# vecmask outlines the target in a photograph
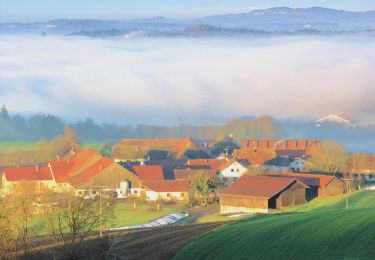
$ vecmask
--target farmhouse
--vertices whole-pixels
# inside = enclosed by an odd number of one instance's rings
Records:
[[[33,183],[36,191],[39,192],[45,191],[49,189],[54,189],[57,185],[55,181],[54,177],[50,170],[48,166],[21,166],[17,167],[4,167],[2,176],[1,185],[3,191],[7,193],[7,192],[11,192],[15,185],[19,184],[23,182]]]
[[[189,198],[189,182],[186,180],[147,180],[142,182],[142,188],[145,188],[146,199],[150,201],[154,201],[158,200],[169,201],[188,202]]]
[[[113,147],[112,154],[116,161],[127,161],[160,160],[171,158],[175,159],[192,158],[209,158],[210,156],[208,150],[195,142],[192,138],[188,137],[183,139],[165,138],[167,139],[124,139],[118,144]]]
[[[338,178],[331,175],[315,174],[295,173],[290,172],[278,175],[278,177],[295,178],[309,186],[309,187],[306,191],[306,197],[308,201],[314,198],[319,197],[339,195],[343,194],[344,190],[344,185],[342,181]]]
[[[248,169],[248,162],[245,160],[241,160],[233,158],[229,160],[218,168],[218,175],[219,179],[222,184],[230,184],[238,180]]]
[[[236,182],[223,190],[219,192],[220,200],[220,210],[222,214],[229,213],[237,213],[241,212],[248,213],[267,213],[273,210],[295,205],[304,204],[306,201],[305,193],[308,186],[294,178],[277,178],[266,176],[243,176]]]

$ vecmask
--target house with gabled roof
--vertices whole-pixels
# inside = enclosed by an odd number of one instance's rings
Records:
[[[183,202],[185,203],[189,201],[189,182],[186,180],[146,180],[142,182],[142,187],[145,191],[146,199],[150,201],[162,200],[163,201],[170,201]]]
[[[315,121],[315,124],[318,126],[323,123],[327,123],[346,124],[350,124],[356,122],[358,119],[354,116],[346,113],[340,112],[342,113],[331,114],[323,117]]]
[[[222,214],[231,213],[266,213],[287,207],[306,203],[306,193],[307,185],[294,178],[278,178],[267,176],[242,176],[239,180],[219,192],[220,202],[220,211]]]
[[[217,170],[217,173],[220,183],[227,185],[228,185],[236,181],[248,171],[249,164],[246,160],[236,159],[237,158],[232,158],[224,163],[224,164],[220,165]]]
[[[35,184],[35,188],[38,193],[43,191],[55,189],[57,186],[55,179],[48,166],[16,166],[14,167],[4,167],[1,181],[1,185],[3,192],[7,193],[12,191],[12,188],[16,185],[22,182],[27,182]]]

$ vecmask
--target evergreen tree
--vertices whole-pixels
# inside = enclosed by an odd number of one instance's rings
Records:
[[[10,118],[8,112],[8,111],[5,105],[3,105],[0,110],[0,120],[9,120]]]

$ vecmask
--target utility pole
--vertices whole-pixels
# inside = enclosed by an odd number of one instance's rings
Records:
[[[350,208],[349,207],[349,201],[348,197],[349,189],[349,182],[352,181],[353,181],[353,179],[345,178],[346,179],[341,179],[345,182],[346,186],[345,184],[346,188],[346,209]]]
[[[93,188],[99,188],[99,235],[101,239],[103,236],[103,228],[102,221],[103,223],[102,208],[102,188],[107,188],[107,186],[93,186]]]

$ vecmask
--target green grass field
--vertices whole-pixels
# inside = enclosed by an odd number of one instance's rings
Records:
[[[113,212],[115,219],[111,220],[111,227],[120,227],[136,225],[145,223],[156,219],[164,216],[170,213],[180,211],[177,207],[166,205],[162,205],[159,211],[156,210],[152,207],[146,204],[138,204],[135,209],[133,203],[127,202],[119,202],[115,204]],[[46,219],[43,215],[37,215],[32,219],[31,228],[33,235],[44,235],[49,233],[48,223]]]
[[[375,191],[362,191],[354,194],[350,197],[350,209],[345,210],[345,201],[341,196],[325,199],[316,200],[306,205],[293,208],[283,213],[266,215],[253,219],[239,221],[212,232],[187,246],[175,256],[175,259],[374,259],[375,251],[373,245],[375,241]]]
[[[14,150],[32,150],[35,146],[36,142],[0,142],[0,153],[5,153]]]
[[[0,142],[0,153],[5,153],[9,152],[13,150],[32,150],[35,146],[37,142]],[[85,143],[81,146],[83,146],[83,148],[91,149],[97,151],[98,151],[102,148],[105,143],[103,142],[93,142],[91,143]]]

